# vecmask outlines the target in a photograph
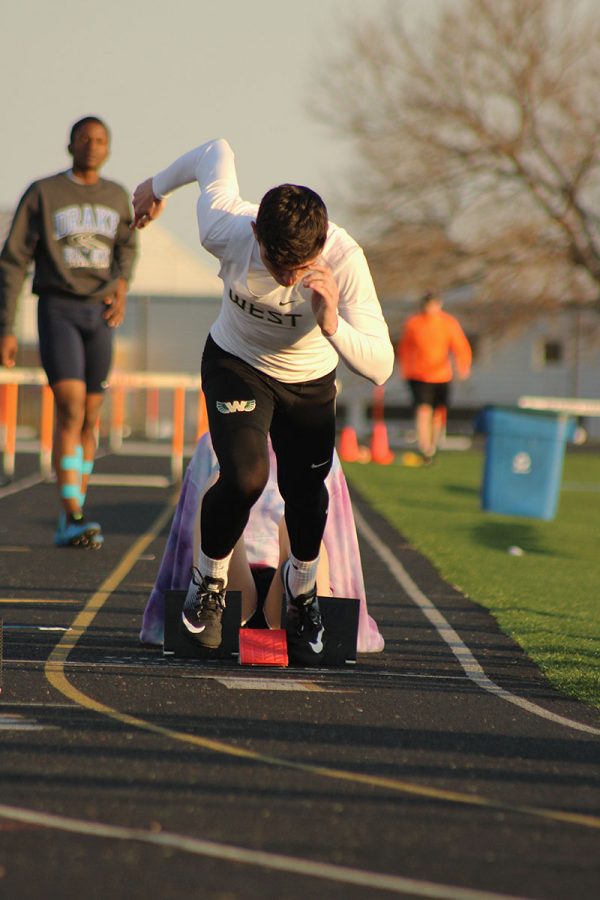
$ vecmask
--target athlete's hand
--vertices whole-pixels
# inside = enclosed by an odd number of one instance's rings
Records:
[[[18,345],[17,338],[13,335],[7,335],[0,337],[0,365],[10,368],[15,367]]]
[[[123,321],[125,316],[126,302],[126,282],[123,280],[119,280],[115,294],[104,299],[106,309],[103,316],[109,327],[118,327]]]
[[[311,266],[309,273],[303,279],[303,286],[312,290],[312,307],[316,320],[324,335],[331,336],[337,331],[338,321],[339,290],[330,266],[324,262],[319,262]]]
[[[152,187],[152,179],[148,178],[136,187],[132,199],[134,214],[134,219],[131,227],[140,229],[145,227],[149,224],[161,214],[166,205],[166,198],[160,199],[155,196]]]

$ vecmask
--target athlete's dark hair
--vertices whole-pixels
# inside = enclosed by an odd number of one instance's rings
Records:
[[[262,246],[270,263],[276,268],[300,265],[316,257],[322,251],[327,237],[328,221],[327,209],[321,197],[308,187],[290,184],[283,184],[269,190],[261,200],[256,220],[256,235]]]
[[[77,133],[81,128],[88,124],[93,123],[101,125],[105,130],[110,140],[110,130],[104,121],[95,116],[87,116],[74,123],[71,129],[69,143],[72,144]]]

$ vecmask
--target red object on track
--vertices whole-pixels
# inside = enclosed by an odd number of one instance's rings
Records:
[[[287,641],[285,629],[240,629],[239,636],[239,664],[244,665],[288,667]]]

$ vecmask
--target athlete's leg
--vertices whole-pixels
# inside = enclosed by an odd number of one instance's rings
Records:
[[[317,597],[317,575],[321,542],[327,520],[328,496],[325,479],[332,465],[335,439],[335,372],[324,378],[300,385],[280,385],[271,430],[272,443],[277,459],[279,488],[285,504],[285,519],[290,541],[290,557],[281,570],[286,608],[286,628],[290,657],[296,662],[314,664],[323,658],[326,640]]]
[[[432,423],[432,456],[437,450],[441,436],[445,434],[447,419],[447,413],[450,394],[450,383],[448,382],[434,384],[434,391],[432,401],[433,408]]]
[[[433,414],[433,427],[432,450],[432,455],[436,452],[442,437],[445,436],[447,417],[447,409],[445,405],[439,405],[435,407]]]
[[[257,591],[248,560],[243,535],[236,544],[229,560],[227,583],[229,589],[242,592],[242,623],[246,622],[254,613],[257,603]],[[201,539],[200,512],[202,501],[205,494],[216,482],[218,478],[218,473],[216,470],[207,480],[198,501],[198,510],[194,523],[193,546],[193,560],[198,560]]]
[[[268,479],[269,465],[267,438],[273,400],[257,372],[237,358],[225,353],[209,338],[206,345],[202,363],[202,378],[212,443],[219,463],[219,478],[203,497],[200,512],[200,550],[197,557],[198,565],[184,603],[182,614],[183,625],[191,636],[204,646],[214,648],[220,646],[222,634],[222,620],[230,560],[235,546],[242,536],[252,506],[263,491]]]
[[[281,624],[282,591],[281,572],[283,566],[289,558],[290,554],[289,538],[284,518],[279,523],[279,562],[263,604],[263,612],[267,623],[270,628],[279,628]],[[327,596],[331,595],[330,581],[329,558],[324,544],[321,543],[316,579],[317,593],[321,596]]]
[[[312,561],[317,560],[327,518],[328,496],[325,481],[331,467],[335,442],[335,372],[325,377],[302,385],[287,385],[282,388],[273,417],[271,437],[277,460],[279,489],[285,503],[285,519],[290,541],[291,553],[297,560]]]
[[[420,456],[410,453],[404,455],[410,457],[414,456],[414,464],[421,464],[433,455],[433,414],[435,386],[426,382],[409,379],[408,384],[413,400],[414,417],[417,447],[420,452]]]
[[[416,407],[415,420],[418,449],[427,457],[432,456],[434,452],[433,435],[433,407],[429,404],[421,403]]]
[[[80,484],[81,472],[81,436],[85,413],[86,388],[83,381],[71,379],[56,382],[51,385],[55,401],[56,422],[53,452],[54,465],[61,503],[65,512],[72,515],[81,512]]]
[[[228,556],[241,536],[249,518],[250,510],[266,486],[269,474],[269,461],[267,437],[272,415],[273,399],[267,385],[257,372],[237,358],[225,353],[209,338],[203,359],[202,376],[212,444],[219,463],[219,479],[204,495],[201,508],[201,553],[210,559],[219,560]]]
[[[87,393],[85,399],[84,418],[81,431],[80,441],[83,453],[82,458],[81,485],[82,505],[85,499],[89,481],[93,468],[97,446],[97,425],[101,407],[104,399],[104,393]]]
[[[55,399],[56,418],[53,457],[61,504],[66,514],[80,513],[81,433],[85,412],[85,360],[83,340],[77,321],[77,301],[68,301],[63,298],[41,297],[38,304],[38,322],[40,353],[42,363]]]
[[[103,317],[104,307],[100,304],[95,304],[84,311],[85,315],[81,315],[80,328],[83,341],[86,389],[85,412],[81,436],[81,443],[83,450],[82,479],[82,495],[85,499],[89,479],[93,469],[97,447],[97,426],[112,359],[114,329],[109,327]]]

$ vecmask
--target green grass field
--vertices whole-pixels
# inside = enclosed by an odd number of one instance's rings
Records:
[[[600,454],[577,451],[567,452],[557,518],[552,522],[482,512],[479,497],[483,466],[483,453],[472,451],[443,453],[433,466],[417,469],[407,468],[395,461],[391,466],[343,464],[347,477],[386,519],[406,536],[415,548],[429,558],[444,578],[476,602],[490,610],[504,632],[514,637],[558,689],[600,709]],[[508,548],[515,545],[523,549],[523,556],[509,555]]]

